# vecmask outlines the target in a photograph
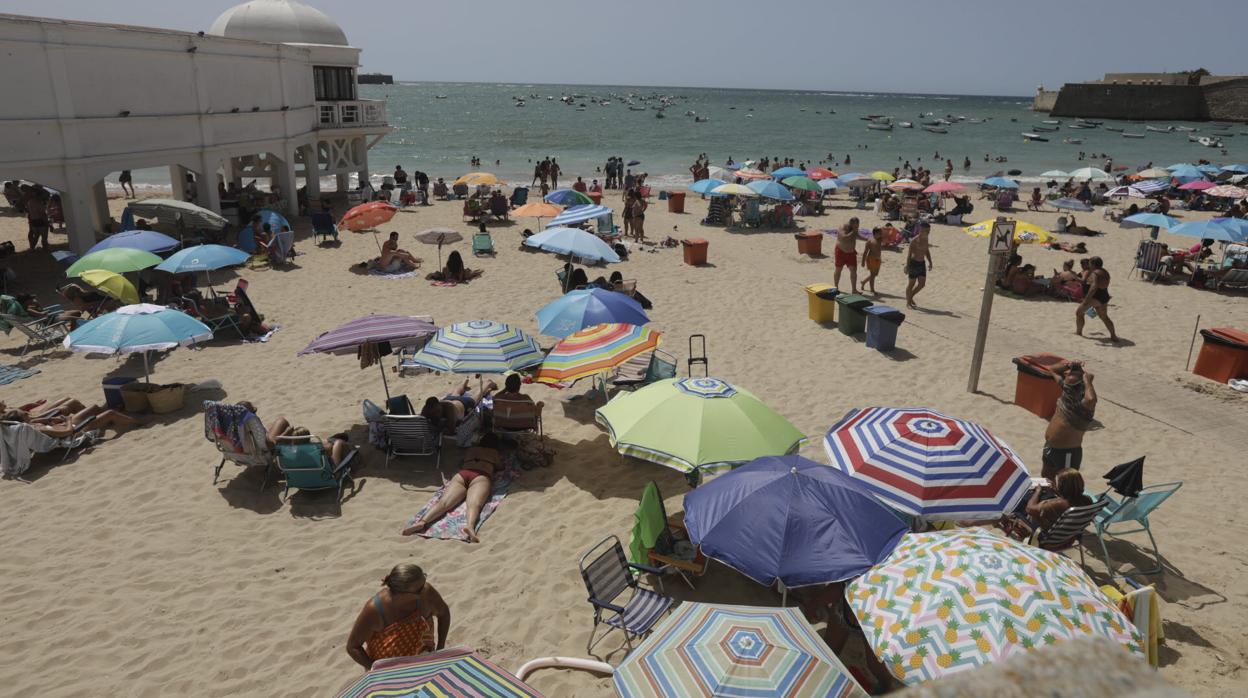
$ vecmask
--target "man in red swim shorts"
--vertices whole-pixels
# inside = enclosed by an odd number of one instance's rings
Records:
[[[835,268],[834,277],[834,285],[839,289],[842,269],[848,266],[851,279],[851,292],[857,294],[857,255],[856,244],[858,239],[859,219],[855,217],[849,220],[837,233],[834,255]]]

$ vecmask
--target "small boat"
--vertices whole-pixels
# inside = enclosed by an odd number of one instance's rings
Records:
[[[1041,123],[1053,125],[1057,125],[1061,124],[1061,120],[1045,120]]]
[[[859,117],[865,120],[872,121],[883,117],[886,115],[875,114],[871,114],[864,117]]]
[[[1008,175],[1013,176],[1018,176],[1022,174],[1022,171],[1018,169],[1012,169],[1007,172]]]
[[[655,116],[655,118],[661,119],[666,117],[662,111],[656,111]]]
[[[940,126],[924,126],[923,129],[928,132],[940,134],[944,134],[948,133],[947,128]]]
[[[447,99],[447,95],[435,95],[435,99]]]
[[[937,119],[937,121],[938,125],[947,126],[953,125],[953,122],[945,119]]]
[[[525,107],[526,103],[522,100],[517,100],[519,101],[516,101],[514,106],[517,107]]]
[[[938,121],[924,121],[920,123],[923,126],[939,126],[942,124]]]
[[[1234,126],[1234,124],[1225,122],[1214,122],[1212,121],[1208,123],[1213,127],[1224,128],[1230,128]]]
[[[1174,129],[1180,132],[1194,132],[1198,130],[1197,128],[1186,126],[1175,126]]]
[[[1126,129],[1119,127],[1115,127],[1107,126],[1103,128],[1107,131],[1121,133]]]
[[[1210,133],[1211,136],[1222,137],[1234,137],[1234,133],[1227,131],[1215,131]]]
[[[575,111],[582,112],[586,111],[586,107],[577,107]]]
[[[630,106],[629,109],[631,111],[646,111],[648,110],[644,107]]]
[[[1196,142],[1205,147],[1218,148],[1222,148],[1223,144],[1221,140],[1207,136],[1203,136],[1194,140]]]
[[[984,119],[974,118],[970,118],[965,120],[968,124],[979,124],[984,123]]]
[[[1173,126],[1161,127],[1156,127],[1151,125],[1149,126],[1145,126],[1145,130],[1153,132],[1169,133],[1175,130]]]
[[[1079,123],[1067,124],[1067,128],[1072,129],[1090,129],[1095,128],[1095,126],[1091,126]]]
[[[1079,122],[1093,126],[1099,126],[1103,124],[1103,121],[1097,121],[1086,119],[1081,118],[1076,120],[1080,121]]]
[[[695,123],[701,123],[709,121],[709,117],[696,116],[695,119]]]
[[[893,130],[893,125],[885,123],[868,123],[867,128],[871,130],[876,130],[889,131]]]
[[[1048,138],[1042,136],[1036,133],[1024,132],[1020,135],[1025,138],[1033,141],[1044,142],[1048,142]]]
[[[908,121],[900,121],[897,125],[902,128],[913,128],[913,123]]]
[[[1122,137],[1126,138],[1137,139],[1141,139],[1145,138],[1145,134],[1129,133],[1123,131]]]
[[[1042,126],[1034,127],[1035,131],[1040,132],[1054,132],[1058,131],[1060,127]]]
[[[1079,138],[1066,138],[1061,141],[1065,144],[1070,144],[1079,145],[1083,144],[1083,139]]]

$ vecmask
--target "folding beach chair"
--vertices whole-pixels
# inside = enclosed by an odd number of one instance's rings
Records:
[[[1088,505],[1070,508],[1063,512],[1050,528],[1039,530],[1032,540],[1033,544],[1043,549],[1055,552],[1064,551],[1080,543],[1083,534],[1091,523],[1110,503],[1106,497],[1100,497]]]
[[[513,193],[510,198],[510,205],[514,208],[526,204],[528,199],[529,189],[526,187],[516,187],[513,191]]]
[[[655,350],[649,354],[643,353],[631,358],[619,366],[610,380],[611,385],[620,389],[636,389],[663,379],[675,377],[677,372],[678,364],[676,357],[659,349]]]
[[[759,205],[759,202],[755,199],[746,199],[744,206],[744,210],[742,218],[745,226],[757,228],[761,227],[763,223],[763,219]]]
[[[1222,290],[1223,288],[1238,289],[1243,289],[1248,288],[1248,269],[1229,269],[1217,282],[1216,290]]]
[[[578,566],[588,592],[588,601],[594,606],[594,625],[587,643],[587,652],[591,651],[594,644],[604,638],[615,628],[623,631],[627,647],[632,650],[632,639],[643,637],[674,603],[671,598],[647,589],[641,588],[632,570],[636,570],[656,575],[663,574],[658,568],[628,562],[619,538],[611,535],[601,541],[582,556]],[[599,624],[607,624],[608,628],[598,640],[594,638]],[[630,588],[632,593],[625,601],[621,598]]]
[[[1182,486],[1182,482],[1173,482],[1144,487],[1137,496],[1118,499],[1107,493],[1103,495],[1109,502],[1106,508],[1094,519],[1095,533],[1100,543],[1106,566],[1111,576],[1115,574],[1105,542],[1105,535],[1111,535],[1117,538],[1134,533],[1144,532],[1148,535],[1156,562],[1156,567],[1145,570],[1137,570],[1139,574],[1155,574],[1163,570],[1158,547],[1150,528],[1148,519],[1149,515]],[[1111,530],[1112,526],[1136,523],[1140,527],[1127,530]]]
[[[58,322],[51,318],[45,319],[37,319],[7,314],[0,314],[0,320],[16,329],[28,339],[20,355],[24,356],[31,348],[38,348],[43,349],[60,344],[71,329],[69,323],[62,321]]]
[[[1142,279],[1145,275],[1152,275],[1154,283],[1159,275],[1160,261],[1166,248],[1159,242],[1147,239],[1140,241],[1136,253],[1132,273],[1139,273]]]
[[[440,461],[442,436],[436,426],[426,418],[420,415],[407,415],[385,414],[382,419],[385,434],[386,468],[392,458],[411,456],[433,456],[436,468],[441,476]]]
[[[288,263],[293,257],[293,231],[283,231],[275,233],[268,245],[262,245],[262,251],[266,256],[270,266],[282,266]]]
[[[351,462],[359,451],[359,447],[354,447],[338,465],[334,465],[320,438],[313,436],[282,436],[277,438],[277,464],[286,481],[281,500],[286,500],[292,488],[302,490],[336,490],[336,501],[341,503],[343,485],[350,477]]]
[[[213,485],[217,484],[221,472],[226,461],[245,468],[259,467],[264,469],[260,490],[266,486],[271,472],[276,466],[276,454],[268,447],[266,430],[258,416],[250,413],[243,421],[242,434],[242,443],[234,444],[226,440],[210,426],[213,422],[214,412],[218,415],[232,407],[224,403],[205,401],[204,435],[207,439],[212,442],[221,455],[221,460],[214,470]]]
[[[542,406],[528,400],[510,399],[494,397],[492,415],[492,432],[499,435],[510,436],[529,434],[535,434],[540,438],[544,437],[542,421]]]
[[[58,448],[63,448],[62,461],[75,449],[92,445],[99,436],[98,432],[86,429],[95,417],[90,417],[75,425],[72,433],[65,437],[53,437],[46,434],[33,425],[23,422],[0,421],[0,473],[8,477],[19,477],[28,470],[35,454],[48,453]],[[22,444],[21,448],[15,449],[9,445]]]
[[[335,221],[329,213],[323,212],[318,212],[311,215],[311,221],[314,233],[314,240],[321,244],[328,241],[332,237],[336,242],[338,239],[338,232]]]
[[[192,297],[184,297],[180,299],[184,307],[188,309],[192,315],[209,327],[213,332],[215,337],[217,332],[228,329],[232,329],[242,338],[244,334],[237,321],[237,315],[231,310],[215,317],[206,317]]]
[[[662,496],[655,481],[650,481],[643,490],[639,505],[634,514],[635,521],[630,542],[630,555],[634,562],[666,570],[679,575],[691,588],[695,588],[690,576],[698,577],[704,574],[707,566],[707,559],[690,540],[682,517],[669,517],[666,513]]]
[[[484,233],[479,232],[474,234],[472,244],[472,251],[475,256],[484,255],[495,255],[495,250],[492,238],[488,232]]]

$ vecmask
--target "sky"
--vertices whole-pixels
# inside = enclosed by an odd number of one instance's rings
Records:
[[[1170,0],[1051,0],[1043,4],[1006,0],[819,0],[767,3],[756,0],[631,0],[602,3],[591,0],[363,0],[307,0],[341,24],[352,44],[362,49],[363,70],[391,73],[399,80],[712,87],[1002,95],[1030,95],[1038,87],[1099,78],[1105,72],[1179,71],[1204,67],[1217,74],[1246,72],[1248,65],[1236,59],[1248,19],[1248,0],[1198,0],[1177,4]],[[152,26],[193,31],[206,30],[218,14],[236,3],[229,0],[2,0],[1,12]]]

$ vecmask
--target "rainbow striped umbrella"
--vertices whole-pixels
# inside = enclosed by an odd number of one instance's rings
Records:
[[[734,696],[756,698],[800,696],[818,696],[822,698],[843,698],[867,696],[796,608],[764,608],[686,602],[660,623],[646,639],[612,674],[616,690],[622,698],[705,698]]]
[[[535,340],[519,329],[506,324],[485,320],[474,320],[441,328],[413,358],[414,362],[434,370],[455,373],[504,373],[530,367],[542,362],[543,355]]]
[[[504,669],[482,658],[466,647],[458,647],[417,656],[378,660],[370,670],[339,693],[337,698],[398,698],[402,697],[475,698],[486,696],[501,698],[542,698],[541,694]]]
[[[911,685],[1004,659],[1035,648],[1085,636],[1105,636],[1123,645],[1130,651],[1142,657],[1141,639],[1133,624],[1111,603],[1073,559],[1014,541],[983,527],[907,535],[887,559],[848,585],[845,595],[863,630],[868,643],[894,676]]]
[[[547,383],[563,383],[609,371],[639,354],[655,349],[660,342],[660,333],[645,327],[630,324],[612,323],[591,326],[569,335],[557,344],[546,357],[536,375],[536,381]]]
[[[879,408],[853,409],[827,432],[823,443],[833,466],[865,482],[882,502],[901,512],[931,520],[988,519],[1013,509],[1023,498],[1029,485],[1029,473],[1013,450],[978,424],[950,417],[926,408]]]

